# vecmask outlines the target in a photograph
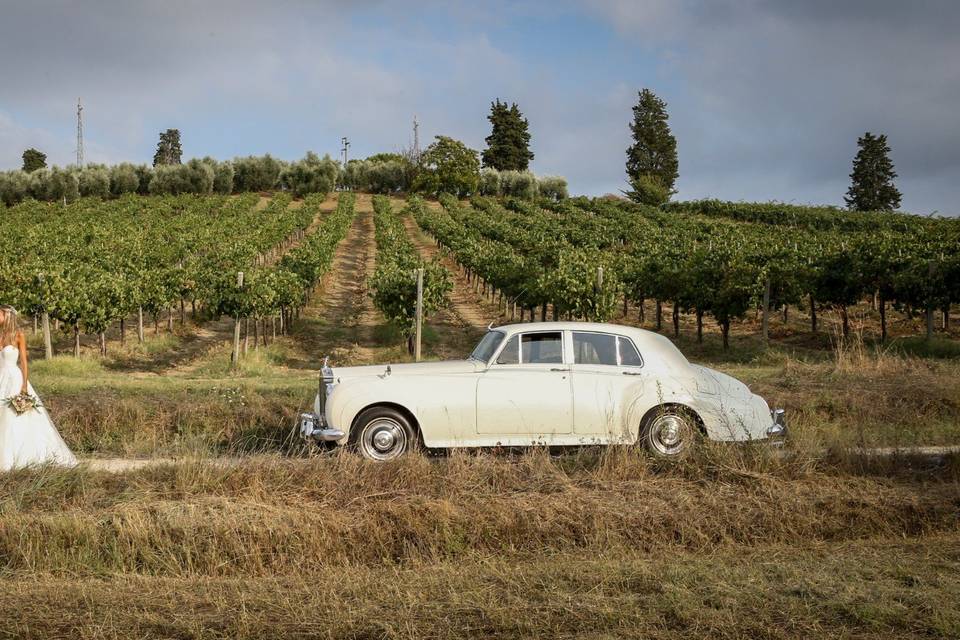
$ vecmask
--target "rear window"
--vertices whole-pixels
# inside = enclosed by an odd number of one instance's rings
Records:
[[[638,367],[643,365],[642,359],[635,346],[631,340],[622,336],[617,337],[621,366],[636,366]]]
[[[577,332],[573,332],[574,363],[589,365],[604,365],[617,366],[617,336],[606,334]]]

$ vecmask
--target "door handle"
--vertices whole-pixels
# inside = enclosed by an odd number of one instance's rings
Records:
[[[570,370],[567,368],[551,368],[550,371],[555,372],[567,372]]]
[[[642,372],[624,371],[622,373],[623,375],[632,376],[642,376],[643,374]]]

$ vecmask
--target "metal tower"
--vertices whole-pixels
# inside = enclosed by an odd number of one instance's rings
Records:
[[[342,137],[342,141],[343,147],[341,150],[343,154],[343,162],[345,168],[348,160],[348,150],[350,143],[347,137]]]
[[[419,123],[416,115],[414,115],[413,122],[413,128],[414,136],[413,149],[415,158],[419,159],[420,154],[419,137]]]
[[[83,110],[80,99],[78,97],[77,108],[77,132],[76,155],[76,163],[78,167],[82,167],[84,163],[83,129],[82,116],[82,110]]]

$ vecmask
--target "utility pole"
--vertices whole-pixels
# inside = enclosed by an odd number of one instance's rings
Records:
[[[77,108],[77,131],[76,154],[76,163],[78,167],[82,167],[84,163],[83,131],[82,116],[82,110],[83,110],[80,99],[78,97]]]
[[[347,137],[342,137],[341,141],[343,145],[341,150],[343,155],[343,165],[345,169],[348,161],[348,150],[350,143]]]

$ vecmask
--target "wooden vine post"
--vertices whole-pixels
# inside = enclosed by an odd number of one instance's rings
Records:
[[[423,287],[424,269],[419,267],[416,271],[416,276],[417,292],[415,318],[415,361],[419,362],[421,359],[421,345],[422,335],[423,313]]]
[[[234,321],[234,331],[233,348],[231,360],[232,366],[235,367],[238,365],[240,356],[240,343],[241,319],[239,316],[235,316]],[[242,290],[244,279],[244,272],[237,272],[237,288]]]
[[[769,317],[770,309],[771,283],[769,277],[765,280],[762,307],[763,305],[762,326],[762,338],[765,344],[769,342]]]

